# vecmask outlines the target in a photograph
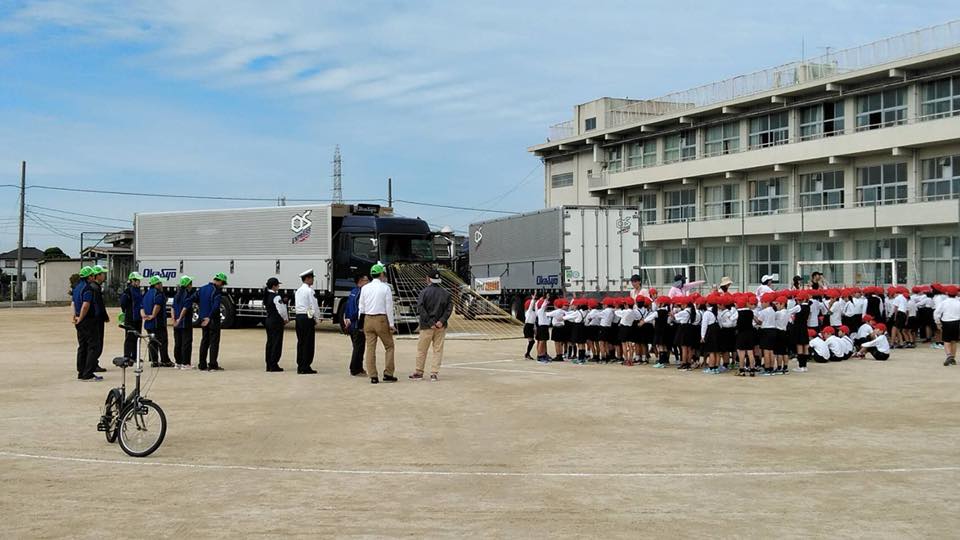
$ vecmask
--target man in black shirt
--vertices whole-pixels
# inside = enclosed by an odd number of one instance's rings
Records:
[[[264,324],[266,331],[265,361],[267,372],[283,372],[283,368],[279,367],[279,362],[282,354],[284,326],[289,320],[288,307],[283,302],[278,291],[281,284],[277,278],[272,277],[267,280],[263,300],[267,314]]]
[[[442,360],[445,334],[449,318],[452,314],[453,306],[450,293],[441,287],[442,280],[439,270],[433,270],[428,277],[429,283],[420,293],[417,301],[419,316],[419,339],[417,348],[416,371],[408,377],[412,380],[422,380],[424,376],[424,369],[428,350],[432,343],[433,349],[433,364],[431,368],[430,381],[438,381],[438,373]]]

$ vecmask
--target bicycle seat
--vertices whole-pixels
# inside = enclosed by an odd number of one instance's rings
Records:
[[[124,368],[133,366],[134,362],[134,359],[126,357],[115,357],[113,360],[113,364],[118,367]]]

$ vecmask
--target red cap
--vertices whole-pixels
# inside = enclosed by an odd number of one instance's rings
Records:
[[[673,301],[673,299],[668,296],[657,297],[656,302],[660,305],[665,305],[663,306],[671,305]]]
[[[635,302],[633,298],[629,296],[620,299],[620,304],[624,306],[632,306],[636,303]]]
[[[847,326],[843,325],[842,324],[839,328],[839,331],[845,334],[849,334],[850,332],[849,328]]]
[[[822,333],[825,335],[830,335],[834,334],[835,331],[833,327],[829,326],[828,326],[824,328],[823,327]]]
[[[694,302],[696,306],[703,306],[707,304],[707,299],[704,297],[699,297],[695,298]]]
[[[524,303],[524,310],[529,309],[530,305],[532,301],[532,298],[527,298]]]
[[[874,318],[872,315],[868,314],[864,314],[862,318],[863,321],[865,322],[869,322],[874,320]]]
[[[808,336],[809,338],[813,338],[816,337],[817,333],[816,330],[812,329],[808,329]]]
[[[959,288],[955,285],[949,285],[945,287],[944,288],[944,292],[949,296],[953,297],[957,296],[960,292],[960,288]]]
[[[567,305],[567,300],[564,298],[558,298],[554,300],[553,305],[556,308],[562,308]]]
[[[882,333],[886,332],[887,328],[885,324],[881,323],[879,323],[875,326],[875,330],[876,330]]]
[[[778,296],[775,300],[775,302],[784,305],[786,305],[788,300],[786,296],[782,295]]]
[[[604,297],[602,300],[602,305],[606,307],[612,307],[616,304],[615,303],[614,299],[609,297]]]
[[[770,292],[762,295],[760,299],[761,303],[771,303],[775,301],[776,301],[777,297],[776,293]]]
[[[658,295],[658,293],[656,289],[651,287],[649,290],[648,290],[651,297],[654,297]]]
[[[738,309],[745,309],[747,305],[747,300],[743,298],[737,298],[736,301],[736,305]]]

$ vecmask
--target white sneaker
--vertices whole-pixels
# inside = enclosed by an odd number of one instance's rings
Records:
[[[802,372],[807,372],[807,368],[803,367],[799,367],[792,370],[794,372],[799,372],[804,373]]]

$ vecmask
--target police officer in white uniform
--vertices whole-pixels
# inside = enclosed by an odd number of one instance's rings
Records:
[[[315,332],[316,322],[320,316],[319,307],[313,287],[314,279],[314,269],[308,269],[300,274],[302,284],[295,293],[295,307],[296,319],[295,324],[297,339],[297,374],[313,374],[318,373],[311,368],[314,356],[315,346]]]

